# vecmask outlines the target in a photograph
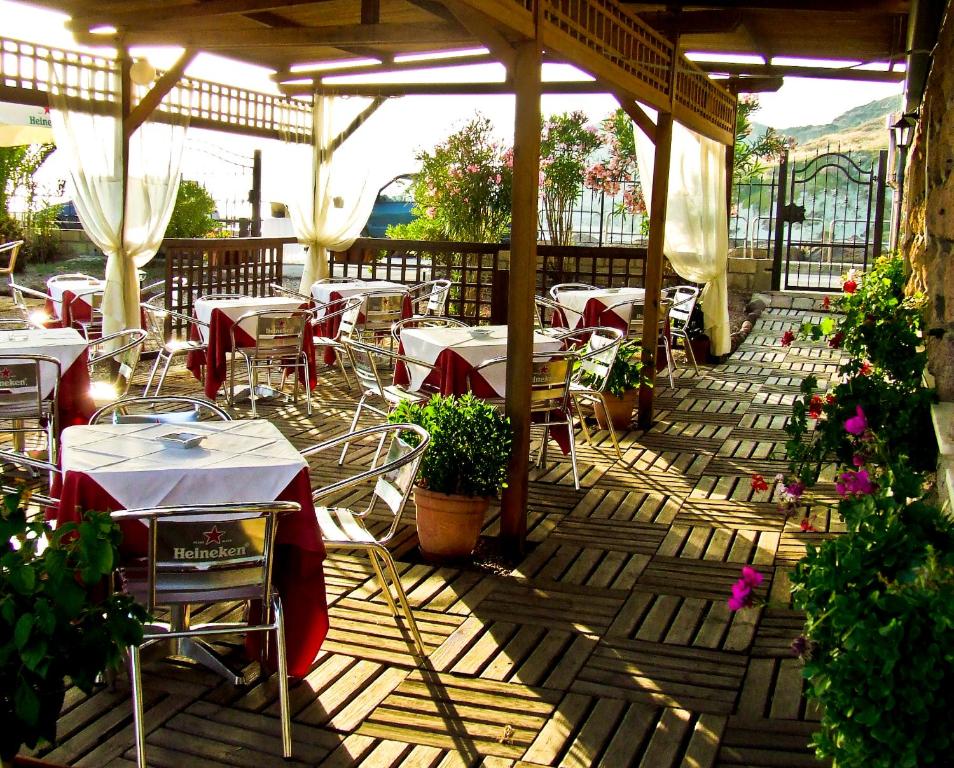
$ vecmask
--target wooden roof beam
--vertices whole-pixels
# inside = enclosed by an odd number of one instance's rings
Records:
[[[174,28],[140,29],[114,35],[92,35],[73,32],[80,42],[93,45],[160,46],[169,45],[213,51],[224,49],[271,47],[329,46],[334,47],[403,44],[454,45],[474,43],[474,36],[464,29],[441,22],[412,24],[388,23],[361,25],[340,25],[317,28],[299,27],[251,29],[224,29],[190,30],[188,26],[178,25]]]
[[[630,118],[650,139],[655,145],[656,141],[656,124],[641,107],[634,98],[623,93],[619,92],[613,94],[622,108]]]
[[[754,93],[777,92],[783,85],[783,77],[744,77],[734,76],[723,81],[724,85],[732,92],[737,94],[744,93]]]
[[[904,81],[904,72],[898,71],[866,70],[851,68],[803,67],[797,66],[763,65],[752,63],[729,63],[706,61],[696,61],[695,64],[706,72],[739,76],[762,77],[782,77],[786,76],[810,78],[894,83]]]
[[[515,51],[513,47],[490,18],[466,5],[452,0],[445,0],[445,4],[461,25],[469,31],[489,49],[496,60],[503,64],[509,73],[512,69],[515,61]]]
[[[735,32],[742,23],[742,13],[737,10],[701,10],[703,11],[647,12],[637,14],[641,19],[655,29],[669,36],[692,34],[723,34]]]
[[[438,96],[457,95],[506,95],[514,93],[514,85],[509,81],[499,82],[444,83],[321,83],[320,89],[323,94],[338,96],[395,97],[410,95]],[[560,82],[542,82],[542,91],[546,94],[601,94],[611,92],[607,85],[592,81],[564,81]],[[285,84],[280,86],[283,95],[291,96],[311,95],[315,89],[312,84]]]
[[[107,23],[119,27],[138,24],[144,20],[144,13],[150,24],[159,22],[232,15],[240,15],[280,11],[296,6],[321,4],[330,0],[207,0],[201,4],[179,5],[162,5],[157,7],[155,2],[147,4],[131,3],[98,3],[90,7],[89,13],[76,14],[68,24],[74,32],[86,32],[92,26]]]
[[[126,140],[150,117],[158,107],[162,100],[180,80],[185,70],[198,53],[196,50],[186,49],[172,67],[161,76],[135,107],[130,112],[123,125]]]
[[[792,10],[828,12],[857,12],[878,15],[889,13],[906,13],[908,4],[902,0],[840,0],[836,4],[829,0],[686,0],[682,2],[668,2],[666,7],[677,8],[689,7],[694,8],[770,10]],[[640,0],[618,0],[623,5],[659,5],[640,2]]]
[[[345,66],[346,59],[342,61],[342,66],[336,68],[329,63],[328,67],[310,71],[306,70],[295,72],[288,68],[280,70],[272,75],[273,80],[280,83],[285,81],[300,80],[311,77],[318,78],[351,75],[373,75],[390,74],[400,72],[432,69],[471,64],[484,64],[491,60],[491,53],[486,53],[463,56],[449,56],[444,58],[415,61],[395,61],[393,56],[384,57],[380,55],[376,58],[385,59],[381,64],[356,67]]]

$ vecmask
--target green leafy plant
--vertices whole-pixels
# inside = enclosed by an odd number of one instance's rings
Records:
[[[631,339],[623,342],[618,351],[606,383],[606,391],[617,397],[622,397],[626,392],[637,388],[644,384],[652,386],[651,380],[644,375],[645,366],[642,359],[642,339]],[[602,383],[593,372],[584,372],[580,378],[581,384],[590,387],[597,387]]]
[[[407,402],[400,403],[388,417],[390,423],[408,423],[420,425],[429,432],[431,439],[420,466],[418,482],[429,490],[446,494],[483,497],[495,496],[505,486],[506,470],[511,451],[512,431],[509,420],[490,404],[468,393],[460,397],[436,395],[424,405]]]
[[[415,203],[413,211],[417,219],[407,226],[389,229],[389,236],[396,234],[404,236],[415,235],[410,239],[453,240],[479,242],[497,242],[508,233],[510,228],[513,152],[494,139],[492,123],[489,119],[478,114],[430,152],[424,151],[417,155],[421,168],[412,187]]]
[[[559,245],[571,245],[573,237],[572,218],[573,208],[582,190],[588,159],[603,144],[596,126],[588,125],[587,115],[580,111],[549,116],[542,124],[540,148],[540,184],[544,213],[552,244]]]
[[[745,96],[739,99],[736,114],[736,131],[733,155],[733,183],[740,183],[757,178],[765,172],[762,162],[780,158],[786,150],[795,147],[794,139],[780,134],[773,128],[769,127],[760,135],[752,137],[751,115],[760,109],[760,103],[755,96]]]
[[[215,202],[203,185],[195,181],[183,179],[179,185],[175,206],[165,233],[165,238],[200,238],[215,230],[217,225],[212,215],[216,208]]]
[[[83,522],[59,525],[55,530],[46,522],[26,518],[26,498],[19,493],[4,495],[0,518],[0,540],[5,542],[0,553],[0,716],[4,725],[0,733],[0,759],[11,760],[23,743],[32,749],[40,740],[55,741],[57,720],[68,681],[89,693],[101,671],[119,665],[124,648],[141,642],[146,611],[128,596],[104,595],[104,580],[113,572],[121,536],[118,526],[106,513],[89,513]]]

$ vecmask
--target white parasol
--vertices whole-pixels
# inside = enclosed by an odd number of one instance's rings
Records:
[[[0,146],[16,146],[29,144],[54,142],[53,133],[48,108],[7,103],[0,103]]]

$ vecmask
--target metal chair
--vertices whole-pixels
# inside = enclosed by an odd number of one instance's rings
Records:
[[[301,510],[296,502],[277,502],[166,507],[111,512],[113,520],[144,522],[148,527],[149,552],[144,564],[119,571],[122,592],[134,596],[153,616],[158,608],[169,608],[173,622],[146,625],[142,644],[174,639],[188,655],[232,678],[239,685],[245,678],[231,671],[201,638],[252,632],[274,632],[277,661],[283,756],[292,756],[290,709],[283,611],[280,598],[273,588],[271,577],[275,535],[279,516]],[[261,620],[257,622],[190,624],[189,613],[192,604],[224,603],[261,600]],[[146,760],[140,646],[128,646],[138,767],[145,768]],[[230,543],[228,547],[205,545],[209,530]]]
[[[547,334],[564,332],[569,324],[563,307],[553,299],[537,295],[534,299],[535,312],[534,321],[534,327],[536,331]],[[559,318],[554,326],[554,317]]]
[[[549,291],[550,296],[554,301],[558,301],[561,292],[575,290],[598,290],[598,286],[576,282],[572,282],[568,283],[562,283],[553,285]]]
[[[25,452],[25,435],[41,433],[45,435],[48,460],[55,464],[57,460],[57,408],[62,371],[59,360],[48,355],[12,354],[0,352],[0,424],[0,431],[12,434],[14,449],[19,452]]]
[[[565,427],[569,434],[569,446],[575,489],[580,488],[576,458],[570,388],[574,368],[580,356],[575,350],[561,352],[533,354],[531,374],[531,428],[543,428],[542,444],[538,458],[538,466],[546,464],[549,437],[552,427]],[[479,396],[483,380],[489,368],[507,365],[507,357],[498,357],[482,362],[468,373],[468,387],[473,392],[476,385]]]
[[[339,301],[320,306],[315,310],[312,326],[316,333],[312,339],[317,361],[319,351],[328,348],[332,349],[349,389],[351,390],[352,384],[345,365],[345,358],[350,356],[343,342],[343,338],[350,338],[358,326],[364,296],[356,295]],[[333,335],[326,335],[320,332],[327,329],[334,320],[338,325]]]
[[[315,301],[312,297],[291,289],[289,289],[277,283],[271,283],[269,287],[273,295],[278,295],[300,300],[303,303]]]
[[[699,372],[697,362],[687,332],[688,325],[700,293],[697,287],[689,285],[681,285],[663,290],[664,294],[671,302],[668,314],[669,326],[669,337],[681,339],[687,357],[692,363],[696,376]]]
[[[432,316],[413,316],[396,322],[392,325],[391,334],[396,343],[400,345],[401,339],[401,332],[406,328],[465,327],[471,327],[466,323],[455,318]]]
[[[231,421],[232,417],[224,410],[211,401],[201,398],[182,396],[144,396],[121,399],[100,408],[90,417],[89,424],[95,424],[105,422],[118,424],[127,423],[164,423],[179,424],[201,421],[204,414],[212,420]]]
[[[389,411],[398,404],[406,401],[420,403],[426,402],[434,393],[430,391],[411,391],[400,385],[394,384],[386,385],[379,374],[382,361],[390,367],[398,361],[436,370],[436,366],[395,352],[377,345],[368,344],[353,338],[343,338],[342,342],[347,350],[358,382],[363,391],[357,405],[350,427],[351,433],[356,430],[362,411],[366,409],[385,419]],[[383,401],[384,409],[375,406],[368,403],[369,398]],[[338,464],[343,464],[348,448],[344,445]]]
[[[353,549],[366,551],[382,593],[394,616],[398,617],[398,610],[380,563],[388,573],[416,646],[423,658],[426,650],[391,555],[386,546],[396,533],[422,458],[429,441],[429,434],[421,426],[406,424],[387,424],[349,433],[305,449],[301,453],[309,458],[329,449],[341,446],[346,450],[353,442],[366,441],[377,444],[371,463],[371,468],[346,479],[313,490],[313,498],[316,503],[316,514],[326,549]],[[318,501],[341,495],[346,490],[351,498],[356,489],[373,488],[370,502],[364,511],[356,512],[348,508],[321,506]],[[382,535],[377,536],[368,529],[366,521],[382,506],[385,516],[390,516],[390,523]],[[390,443],[384,461],[379,463],[384,444],[390,437]],[[409,433],[415,438],[407,443]]]
[[[364,301],[362,311],[364,319],[359,319],[358,330],[363,341],[373,340],[378,341],[385,339],[391,344],[391,337],[390,333],[392,325],[403,318],[404,302],[407,296],[407,290],[388,290],[386,291],[374,291],[364,294]]]
[[[661,346],[665,349],[666,359],[666,366],[671,389],[674,388],[674,382],[672,360],[672,352],[667,329],[668,322],[667,317],[671,301],[664,297],[660,299],[660,304],[656,330],[654,335],[657,341],[657,347]],[[627,336],[633,338],[645,338],[644,320],[645,304],[634,303]]]
[[[432,317],[445,315],[450,289],[454,283],[450,280],[446,279],[438,279],[424,282],[412,286],[408,290],[414,316],[427,316]]]
[[[99,407],[123,398],[127,394],[139,360],[147,332],[141,329],[128,329],[93,340],[88,346],[88,365],[91,384],[90,395],[95,405]]]
[[[104,296],[103,291],[99,290],[94,292],[75,294],[69,303],[69,314],[72,326],[82,334],[86,339],[91,341],[102,336],[103,326],[102,304]],[[84,315],[89,308],[89,320],[77,320],[77,314]]]
[[[560,337],[570,346],[578,350],[579,360],[571,378],[570,396],[580,418],[581,427],[588,444],[592,444],[592,438],[582,410],[582,406],[589,406],[595,411],[598,406],[602,409],[612,442],[618,458],[622,457],[616,433],[611,421],[604,396],[614,362],[625,335],[619,329],[604,327],[578,329]]]
[[[149,338],[158,349],[156,357],[143,392],[145,396],[149,395],[157,372],[162,371],[151,395],[158,396],[174,357],[178,355],[187,355],[191,352],[205,352],[208,346],[206,342],[193,339],[174,339],[166,340],[166,321],[170,319],[178,319],[197,326],[208,327],[207,324],[193,317],[167,309],[150,302],[145,302],[140,305],[145,321],[146,328]]]
[[[24,240],[16,240],[0,245],[0,258],[6,257],[7,261],[6,266],[0,268],[0,275],[5,275],[11,279],[15,269],[16,263],[20,249],[24,245]]]
[[[55,478],[63,473],[56,464],[5,449],[0,449],[0,492],[4,495],[21,491],[29,493],[28,507],[36,507],[36,511],[31,517],[42,515],[46,508],[58,506],[59,500],[52,497],[52,489]]]
[[[297,403],[299,380],[298,371],[303,372],[307,414],[312,414],[310,379],[310,365],[307,354],[303,350],[304,334],[310,327],[312,312],[301,310],[257,310],[241,315],[230,329],[233,353],[230,363],[230,379],[228,393],[228,403],[232,406],[234,397],[236,359],[240,358],[245,362],[249,383],[252,416],[257,417],[258,373],[263,370],[267,372],[267,384],[271,388],[271,373],[278,370],[283,376],[290,368],[296,374],[292,401]],[[250,326],[254,346],[242,347],[236,342],[236,331],[240,329],[247,332]]]
[[[44,309],[29,305],[25,299],[29,298],[44,302],[44,307],[47,302],[52,306],[53,302],[52,296],[42,292],[34,290],[16,283],[11,275],[9,284],[14,305],[16,312],[33,327],[43,327],[53,319],[47,313]]]
[[[0,318],[0,331],[19,331],[30,330],[34,327],[27,319],[19,318]]]

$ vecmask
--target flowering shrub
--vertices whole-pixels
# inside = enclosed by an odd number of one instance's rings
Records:
[[[540,185],[545,217],[552,244],[569,246],[572,242],[572,209],[581,191],[588,158],[603,144],[595,126],[588,125],[585,113],[578,111],[550,116],[542,125],[540,152]]]
[[[432,152],[423,151],[416,155],[422,166],[412,188],[415,202],[413,212],[417,218],[410,225],[388,227],[388,237],[437,240],[446,239],[474,242],[497,242],[510,231],[513,155],[512,150],[494,139],[491,121],[482,115],[477,115],[460,129],[434,148]]]

